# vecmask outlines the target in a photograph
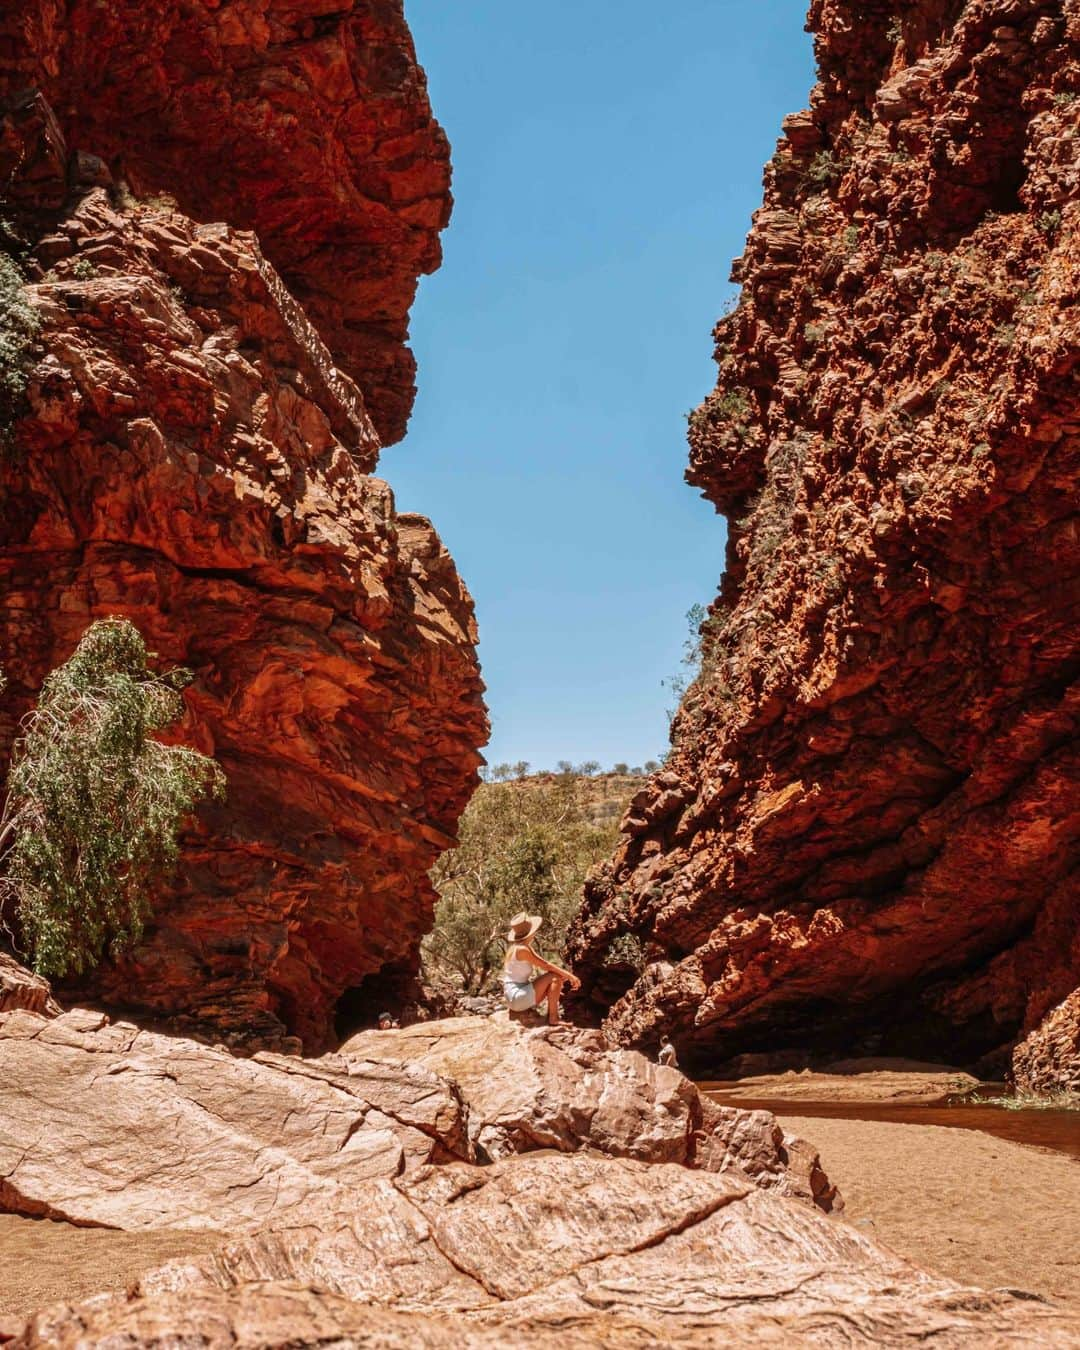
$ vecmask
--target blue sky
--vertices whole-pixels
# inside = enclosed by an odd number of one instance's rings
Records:
[[[455,210],[441,271],[423,281],[411,322],[420,392],[407,439],[384,453],[379,472],[393,484],[400,508],[430,515],[475,596],[493,732],[488,761],[642,763],[667,745],[665,677],[678,669],[689,606],[712,599],[724,565],[724,521],[685,482],[685,414],[714,383],[710,329],[734,290],[727,279],[761,195],[761,166],[772,155],[784,113],[804,106],[814,75],[803,0],[545,0],[405,0],[435,110],[453,145]]]

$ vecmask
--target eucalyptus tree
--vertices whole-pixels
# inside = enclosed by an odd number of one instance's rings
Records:
[[[214,760],[187,746],[163,744],[152,735],[176,723],[184,713],[182,690],[193,678],[186,669],[152,672],[144,639],[128,619],[109,618],[90,625],[70,658],[46,678],[36,707],[25,719],[13,751],[0,828],[0,913],[10,915],[38,973],[59,975],[82,972],[139,939],[152,909],[155,890],[173,871],[179,854],[178,831],[204,796],[224,797],[225,776]]]

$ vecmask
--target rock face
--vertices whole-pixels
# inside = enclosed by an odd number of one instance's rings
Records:
[[[77,1009],[50,1020],[20,1010],[0,1017],[0,1211],[134,1231],[162,1227],[236,1231],[346,1204],[352,1187],[365,1180],[407,1174],[433,1159],[473,1157],[466,1130],[467,1111],[455,1086],[418,1066],[327,1059],[316,1062],[271,1055],[239,1060],[224,1050],[109,1023],[102,1015]]]
[[[1065,1346],[1077,1343],[1065,1318],[1046,1306],[1007,1293],[966,1290],[917,1270],[848,1227],[728,1176],[580,1155],[513,1158],[482,1169],[461,1164],[427,1168],[404,1180],[365,1183],[346,1212],[229,1243],[218,1255],[172,1263],[143,1277],[133,1295],[100,1297],[78,1309],[56,1308],[40,1315],[15,1337],[15,1346],[170,1345],[179,1331],[210,1346],[333,1343],[395,1345],[487,1345],[492,1331],[528,1346],[585,1346],[758,1344],[885,1345],[924,1339],[943,1346]]]
[[[538,1149],[587,1150],[650,1162],[673,1162],[712,1172],[737,1170],[761,1187],[816,1203],[827,1212],[843,1206],[812,1145],[786,1133],[768,1111],[735,1109],[714,1104],[677,1070],[654,1064],[640,1054],[610,1046],[599,1033],[565,1027],[524,1030],[504,1017],[463,1017],[422,1024],[399,1031],[361,1033],[342,1044],[341,1057],[418,1066],[454,1081],[469,1106],[469,1135],[480,1157],[491,1160]]]
[[[22,1010],[0,1016],[0,1210],[126,1230],[208,1228],[232,1232],[344,1204],[343,1190],[366,1179],[405,1176],[430,1161],[500,1158],[539,1149],[594,1152],[727,1174],[832,1210],[839,1202],[812,1146],[785,1134],[769,1112],[716,1107],[677,1071],[656,1067],[635,1052],[610,1049],[595,1032],[527,1032],[481,1019],[456,1019],[406,1031],[359,1035],[334,1054],[314,1061],[264,1053],[242,1060],[223,1050],[110,1022],[102,1014],[76,1009],[54,1018]],[[77,1130],[71,1123],[71,1102],[79,1102]]]
[[[719,385],[690,419],[691,478],[730,520],[726,577],[704,630],[702,673],[677,714],[671,760],[630,805],[618,854],[589,887],[570,951],[590,1003],[623,1042],[654,1044],[661,1028],[673,1032],[681,1057],[703,1066],[743,1052],[790,1050],[973,1061],[1034,1027],[1080,980],[1077,566],[1076,490],[1080,460],[1080,198],[1080,7],[1072,0],[929,0],[905,6],[818,0],[810,7],[821,77],[808,110],[791,116],[765,178],[765,197],[734,275],[744,284],[739,307],[715,329]],[[629,932],[652,945],[650,965],[609,1004],[604,962],[613,941]]]
[[[17,1008],[0,1016],[0,1210],[146,1233],[162,1228],[220,1230],[223,1246],[203,1256],[184,1257],[144,1274],[126,1294],[102,1294],[75,1308],[60,1305],[0,1332],[19,1346],[159,1345],[260,1346],[283,1344],[488,1345],[497,1334],[528,1345],[711,1345],[717,1343],[889,1344],[920,1337],[945,1346],[1075,1345],[1060,1313],[1032,1298],[966,1289],[917,1269],[812,1204],[780,1195],[775,1157],[751,1176],[767,1113],[728,1109],[729,1124],[708,1134],[705,1120],[689,1153],[695,1089],[672,1070],[653,1067],[633,1052],[602,1049],[595,1034],[503,1030],[483,1041],[473,1018],[452,1023],[426,1048],[417,1031],[355,1038],[342,1054],[311,1061],[263,1053],[247,1060],[199,1043],[138,1030],[81,1009],[51,1017]],[[441,1042],[461,1086],[425,1065]],[[474,1138],[505,1146],[505,1155],[484,1166]],[[501,1093],[484,1092],[480,1056]],[[527,1092],[539,1097],[526,1121]]]
[[[73,149],[97,156],[139,196],[169,193],[189,216],[257,232],[264,251],[346,371],[363,389],[376,429],[385,444],[401,438],[413,403],[415,363],[403,340],[419,273],[434,271],[441,259],[439,236],[451,214],[449,145],[433,115],[400,0],[342,0],[329,8],[303,0],[189,0],[166,6],[123,4],[101,7],[92,0],[34,0],[0,15],[0,85],[13,95],[37,88],[52,107],[57,128]]]
[[[1080,988],[1053,1010],[1015,1049],[1012,1062],[1015,1084],[1021,1092],[1039,1095],[1067,1093],[1080,1098]]]
[[[25,969],[10,957],[0,951],[0,1014],[22,1009],[44,1016],[55,1016],[61,1011],[52,996],[48,982]]]
[[[0,95],[9,94],[0,135],[0,161],[42,331],[13,451],[0,466],[0,660],[9,680],[0,717],[0,755],[48,670],[66,658],[91,619],[117,613],[132,619],[163,660],[195,671],[184,737],[218,759],[228,776],[228,802],[202,811],[179,875],[142,947],[78,987],[78,995],[270,1046],[298,1036],[310,1050],[333,1043],[335,1001],[374,977],[379,996],[412,969],[435,902],[427,871],[452,838],[473,786],[486,729],[471,599],[427,520],[397,513],[389,486],[370,476],[380,445],[367,400],[382,400],[384,426],[404,416],[406,356],[397,343],[421,258],[436,260],[435,229],[445,213],[446,147],[430,115],[397,5],[350,5],[328,17],[260,5],[111,6],[42,3],[2,19],[21,39],[0,44]],[[109,169],[89,151],[111,158],[139,187],[169,185],[204,217],[233,204],[228,224],[200,224],[159,201],[142,204],[109,186]],[[341,100],[330,136],[301,68]],[[254,236],[233,226],[256,223],[311,311],[303,310]],[[332,292],[338,327],[319,310],[320,287]],[[363,390],[335,363],[341,360],[369,383]],[[55,116],[41,89],[61,99]]]

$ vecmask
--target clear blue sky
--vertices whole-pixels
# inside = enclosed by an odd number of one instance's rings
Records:
[[[420,393],[406,441],[384,452],[379,472],[393,484],[400,508],[431,516],[475,597],[493,732],[487,757],[549,767],[559,760],[642,763],[666,748],[668,695],[660,680],[678,668],[689,606],[713,598],[723,569],[725,523],[685,482],[685,415],[714,383],[710,329],[734,290],[726,278],[761,197],[761,167],[772,154],[783,114],[804,106],[814,77],[803,0],[545,0],[406,0],[406,9],[435,108],[453,146],[455,208],[441,271],[423,281],[411,321]]]

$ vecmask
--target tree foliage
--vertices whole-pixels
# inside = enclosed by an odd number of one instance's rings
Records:
[[[8,254],[0,249],[0,449],[6,443],[11,425],[17,414],[27,386],[27,370],[31,361],[33,342],[39,327],[38,315],[27,299],[22,276],[17,265]],[[0,221],[0,234],[6,234],[6,224]]]
[[[573,777],[566,776],[546,782],[482,784],[461,819],[459,848],[443,856],[431,874],[439,894],[434,928],[423,944],[424,975],[436,988],[474,994],[484,991],[496,973],[505,950],[500,937],[510,916],[521,910],[544,915],[545,923],[538,941],[555,961],[561,958],[568,924],[578,908],[585,875],[590,867],[611,852],[618,835],[614,824],[600,826],[590,823],[583,811]]]
[[[177,721],[184,711],[181,690],[192,678],[186,670],[152,673],[142,636],[129,621],[113,618],[90,625],[70,659],[47,677],[36,709],[27,718],[14,751],[0,833],[0,847],[10,843],[0,886],[0,908],[11,906],[39,973],[60,975],[81,972],[139,938],[152,907],[153,887],[172,871],[178,856],[177,833],[184,819],[204,795],[224,796],[224,776],[216,762],[188,747],[162,744],[150,735]]]

